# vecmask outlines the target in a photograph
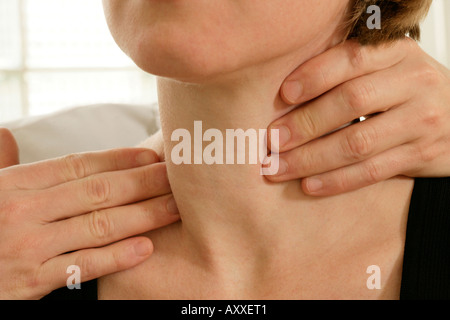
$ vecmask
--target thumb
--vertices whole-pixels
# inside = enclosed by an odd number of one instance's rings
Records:
[[[19,149],[15,139],[11,132],[5,128],[0,128],[0,169],[19,164]]]

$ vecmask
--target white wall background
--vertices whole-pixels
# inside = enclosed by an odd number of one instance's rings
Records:
[[[138,69],[130,59],[123,54],[115,44],[107,29],[100,0],[0,0],[0,122],[7,121],[30,115],[38,115],[73,106],[98,103],[152,104],[157,98],[154,78]],[[435,58],[450,68],[450,0],[434,0],[429,16],[423,25],[422,47]]]
[[[450,68],[450,0],[433,0],[433,4],[430,12],[427,18],[422,25],[422,39],[421,44],[422,48],[443,64]]]
[[[142,71],[118,48],[108,30],[103,12],[101,0],[0,0],[0,122],[6,121],[29,115],[39,115],[74,106],[103,103],[151,104],[156,100],[155,83],[154,77]]]

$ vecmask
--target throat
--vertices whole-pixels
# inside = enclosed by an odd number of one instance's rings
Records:
[[[233,163],[208,163],[204,158],[195,160],[196,144],[200,142],[200,158],[204,155],[205,149],[215,141],[205,138],[206,131],[215,132],[214,136],[223,138],[224,161],[227,153],[227,130],[264,130],[275,120],[291,110],[279,97],[280,84],[294,67],[292,62],[284,67],[276,65],[271,68],[246,73],[227,81],[204,84],[191,84],[163,78],[158,78],[158,90],[161,122],[169,181],[180,212],[182,241],[201,265],[215,270],[222,274],[229,274],[229,270],[234,270],[247,280],[260,273],[262,268],[271,269],[288,265],[288,259],[301,259],[301,253],[305,256],[320,256],[336,248],[354,249],[358,244],[369,243],[381,235],[381,239],[389,238],[398,233],[409,204],[409,197],[413,186],[403,179],[395,179],[342,195],[324,198],[309,197],[302,192],[300,180],[278,183],[271,183],[261,175],[261,163],[250,164],[247,157],[243,164]],[[173,138],[176,131],[188,133],[191,163],[184,163],[172,158],[172,152],[181,142],[180,136]],[[265,73],[275,75],[270,78],[264,77]],[[195,127],[195,123],[201,123],[201,129]],[[248,156],[248,144],[243,148]]]

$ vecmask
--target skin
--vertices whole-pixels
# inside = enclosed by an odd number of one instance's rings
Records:
[[[82,282],[132,267],[148,258],[153,251],[152,241],[145,237],[134,236],[140,233],[169,224],[179,219],[176,206],[169,202],[172,198],[164,164],[160,163],[155,151],[145,149],[125,149],[73,155],[26,165],[19,165],[17,142],[7,129],[0,129],[0,145],[2,152],[0,159],[0,217],[1,222],[0,243],[0,288],[0,299],[39,299],[53,290],[66,285],[68,265],[78,265],[83,271],[81,278]]]
[[[203,0],[195,0],[191,7],[182,2],[144,1],[135,6],[130,6],[128,1],[103,1],[106,17],[111,31],[119,47],[133,59],[139,67],[150,73],[179,80],[195,83],[210,82],[218,79],[218,75],[228,74],[231,76],[237,70],[255,65],[292,52],[300,45],[305,44],[311,37],[330,36],[330,31],[323,36],[318,30],[335,30],[340,22],[330,17],[319,22],[321,26],[315,25],[306,25],[302,22],[303,14],[319,15],[319,11],[325,9],[305,1],[290,1],[286,2],[260,1],[256,7],[252,1],[227,1],[220,4]],[[346,1],[328,1],[329,10],[346,11]],[[266,18],[269,11],[274,11],[274,16],[263,24],[259,19]],[[283,24],[282,20],[292,21],[288,24]],[[138,21],[139,25],[128,21]],[[279,39],[285,40],[281,46]],[[340,39],[334,39],[336,45]],[[303,28],[298,28],[299,23]]]
[[[342,193],[369,185],[399,175],[414,177],[431,177],[448,176],[450,152],[450,107],[450,71],[427,54],[413,40],[405,39],[394,43],[377,47],[368,46],[363,47],[352,41],[348,41],[303,64],[287,78],[281,89],[281,96],[287,104],[301,106],[285,116],[273,122],[270,127],[286,127],[288,140],[281,148],[282,156],[288,166],[286,173],[279,176],[267,176],[272,181],[283,181],[291,179],[310,177],[302,180],[303,190],[310,195],[323,196]],[[368,120],[345,128],[333,134],[317,140],[321,136],[356,118],[373,114]],[[312,179],[319,181],[320,188],[312,190]],[[319,157],[326,152],[328,157]],[[296,91],[301,87],[301,92]]]
[[[180,212],[181,221],[146,235],[152,239],[158,249],[149,259],[135,268],[99,279],[99,295],[101,299],[132,298],[167,299],[318,298],[398,298],[401,275],[401,266],[408,208],[413,185],[413,179],[396,178],[353,192],[329,198],[310,197],[302,192],[298,180],[272,184],[259,174],[261,165],[175,165],[168,156],[176,143],[169,138],[176,128],[191,130],[194,120],[202,120],[205,126],[223,131],[229,128],[265,128],[289,111],[289,107],[279,96],[279,88],[291,70],[341,41],[342,33],[339,27],[346,11],[347,1],[295,1],[265,1],[256,7],[252,1],[223,1],[220,6],[210,6],[210,2],[104,1],[109,26],[120,47],[145,70],[157,74],[160,112],[169,181]],[[386,276],[382,291],[369,291],[366,286],[366,268],[375,262]],[[268,22],[269,34],[261,32],[261,21]],[[212,26],[206,32],[198,26]],[[198,39],[202,46],[192,42],[190,38]],[[224,45],[216,46],[218,38]]]
[[[279,150],[281,158],[287,162],[288,168],[284,174],[266,177],[271,181],[284,181],[302,178],[302,188],[305,193],[314,196],[327,196],[351,191],[399,175],[414,177],[441,177],[450,175],[450,107],[450,71],[423,51],[416,42],[407,38],[391,44],[376,47],[359,45],[356,41],[347,41],[334,47],[304,63],[287,77],[280,90],[280,96],[288,106],[297,107],[268,126],[269,138],[271,129],[287,130],[286,134],[288,141]],[[368,121],[344,128],[330,135],[324,135],[359,117],[371,115]],[[154,145],[160,146],[162,139],[159,132],[152,140]],[[319,180],[321,188],[312,190],[312,179]],[[358,98],[354,108],[348,103]],[[327,157],[319,157],[326,152]]]
[[[308,191],[308,179],[303,179],[302,187],[305,194],[318,195],[341,193],[399,174],[415,176],[446,176],[449,172],[449,151],[450,121],[436,121],[449,118],[449,98],[450,77],[447,69],[435,61],[411,41],[400,41],[388,47],[363,48],[348,41],[309,60],[289,75],[279,94],[289,109],[291,105],[303,104],[273,124],[289,123],[292,135],[289,149],[302,151],[287,157],[299,163],[305,163],[307,153],[320,154],[325,150],[331,155],[311,168],[290,166],[295,171],[280,177],[266,177],[272,179],[288,180],[328,171],[334,164],[328,160],[341,159],[343,167],[321,175],[325,187],[317,192]],[[323,98],[313,103],[307,102],[317,97],[331,95],[335,87],[340,87],[348,81],[355,83],[355,87],[363,81],[376,82],[378,71],[383,71],[387,78],[393,79],[392,86],[399,92],[405,92],[404,88],[413,89],[404,96],[401,112],[394,113],[396,100],[386,95],[384,91],[377,91],[376,96],[384,102],[384,108],[364,109],[360,114],[383,111],[388,122],[395,123],[411,122],[415,130],[423,133],[420,138],[413,137],[411,131],[402,131],[403,125],[392,125],[392,136],[403,136],[409,147],[385,145],[386,139],[369,140],[364,150],[376,149],[385,151],[377,154],[354,154],[352,150],[331,148],[337,141],[319,139],[327,142],[320,144],[307,143],[324,133],[339,127],[344,118],[346,123],[355,117],[355,112],[347,112],[345,105],[336,107],[346,115],[337,122],[335,117],[324,117],[322,112],[328,107]],[[126,255],[127,249],[122,246],[106,251],[79,252],[81,261],[86,257],[92,257],[89,261],[98,263],[87,267],[97,273],[89,275],[83,274],[83,280],[118,271],[143,261],[140,257],[131,259]],[[34,267],[21,271],[20,277],[31,280],[24,282],[24,286],[9,287],[9,292],[2,290],[3,297],[36,298],[64,284],[67,274],[61,265],[61,277],[46,283],[43,279],[49,279],[44,272],[38,274],[42,279],[36,276]],[[19,164],[17,145],[10,132],[0,128],[0,169]],[[360,126],[352,126],[337,132],[338,144],[342,145],[353,136],[365,136],[368,130],[382,133],[384,126],[371,125],[367,122]],[[162,139],[159,132],[143,145],[155,149],[163,160]],[[107,172],[112,169],[106,164],[111,163],[113,153],[104,154],[102,163],[96,163],[99,171]],[[377,166],[377,176],[372,176],[366,161],[373,158],[386,166]],[[112,225],[126,225],[127,216],[115,217]],[[1,268],[5,280],[16,276],[17,272],[8,272],[6,268]],[[297,81],[303,85],[303,95],[297,98]],[[55,170],[61,168],[53,160],[46,164]],[[78,235],[85,243],[95,235]],[[154,212],[151,207],[158,206],[156,202],[148,202],[149,213]],[[127,233],[134,235],[137,231],[132,225]],[[22,233],[16,223],[13,234]],[[131,153],[120,153],[124,158],[129,157]],[[132,174],[124,170],[122,178]],[[150,252],[154,246],[147,240]],[[307,122],[304,114],[311,114]],[[150,230],[157,225],[149,225]],[[109,259],[110,253],[115,259]],[[13,196],[8,192],[8,199]],[[8,214],[3,210],[0,214]],[[28,265],[30,260],[25,257]],[[398,66],[402,66],[400,73]],[[33,241],[24,239],[29,243]]]

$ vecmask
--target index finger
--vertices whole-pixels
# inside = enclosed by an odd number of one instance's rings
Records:
[[[24,165],[17,166],[2,170],[0,170],[0,190],[21,190],[44,189],[71,181],[81,179],[99,173],[129,169],[151,164],[159,161],[159,158],[154,150],[142,148],[122,148],[120,149],[73,154],[54,159],[42,161]]]
[[[385,44],[377,46],[363,46],[353,40],[349,40],[332,48],[318,56],[315,57],[303,64],[287,77],[281,88],[280,95],[285,102],[292,105],[302,103],[315,98],[343,83],[363,75],[388,68],[398,63],[404,59],[413,46],[414,41],[410,39],[404,39],[391,44]]]

